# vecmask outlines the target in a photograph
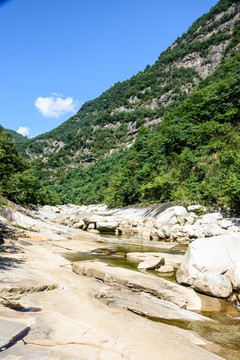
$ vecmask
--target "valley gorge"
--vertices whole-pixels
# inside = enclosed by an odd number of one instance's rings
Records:
[[[239,331],[240,311],[240,55],[240,2],[236,0],[220,0],[212,9],[194,22],[191,27],[160,55],[156,62],[125,81],[116,83],[98,97],[83,104],[76,114],[54,129],[30,139],[0,125],[0,358],[6,360],[121,360],[163,360],[240,359]]]

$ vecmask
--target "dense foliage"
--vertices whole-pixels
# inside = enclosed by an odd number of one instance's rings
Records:
[[[30,203],[35,204],[39,203],[44,204],[50,203],[50,204],[59,202],[59,199],[57,195],[46,188],[42,187],[35,173],[31,168],[29,163],[19,155],[13,142],[10,134],[4,132],[2,127],[0,127],[0,195],[8,198],[8,199],[17,203],[26,205]]]
[[[145,127],[141,127],[134,145],[127,151],[118,152],[86,169],[72,169],[62,175],[57,186],[51,186],[57,191],[64,202],[70,202],[90,204],[104,201],[113,206],[121,206],[136,203],[173,201],[199,201],[203,203],[212,204],[233,208],[240,212],[240,128],[239,124],[240,106],[240,55],[237,54],[226,61],[216,72],[201,83],[198,89],[193,92],[186,101],[167,115],[162,122],[153,131]]]
[[[240,116],[240,55],[238,54],[225,62],[215,73],[200,84],[199,88],[190,95],[188,100],[167,115],[162,123],[152,132],[148,129],[142,128],[134,145],[129,152],[122,167],[112,177],[108,191],[108,202],[112,205],[122,205],[145,201],[192,200],[240,209],[240,128],[239,124]]]

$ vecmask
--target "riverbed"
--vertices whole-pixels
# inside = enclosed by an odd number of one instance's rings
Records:
[[[240,359],[240,335],[239,331],[240,321],[240,313],[238,308],[233,306],[227,299],[216,299],[206,295],[200,294],[203,304],[215,303],[213,311],[199,311],[196,312],[213,320],[212,322],[206,321],[206,322],[163,319],[159,317],[147,317],[150,321],[162,323],[193,331],[193,332],[201,337],[208,342],[203,347],[229,360],[235,360]],[[118,239],[113,235],[109,235],[107,239],[113,242],[101,242],[100,247],[88,252],[68,252],[63,254],[64,258],[71,262],[84,261],[101,261],[111,266],[138,271],[137,266],[140,261],[131,261],[125,256],[129,253],[150,253],[155,252],[171,254],[184,254],[187,246],[183,245],[178,245],[174,246],[167,243],[157,243],[157,246],[151,245],[151,243],[137,245],[136,242],[142,242],[140,237],[133,238],[121,236],[120,245]],[[160,274],[155,271],[144,271],[152,276],[156,276],[164,278],[172,282],[176,283],[176,279],[175,275],[178,267],[174,267],[174,273],[166,274]]]

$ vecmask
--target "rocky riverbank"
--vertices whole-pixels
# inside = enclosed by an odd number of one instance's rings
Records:
[[[190,244],[186,254],[177,273],[177,281],[181,284],[194,286],[197,291],[213,296],[225,298],[232,296],[232,301],[239,305],[240,297],[239,293],[240,287],[240,234],[239,230],[240,220],[236,218],[228,218],[219,213],[210,213],[200,205],[193,205],[186,208],[182,206],[174,206],[170,204],[158,205],[143,208],[135,207],[120,209],[108,209],[105,205],[91,206],[77,206],[72,204],[55,207],[44,206],[40,211],[50,213],[56,223],[81,229],[94,234],[113,232],[117,234],[137,234],[143,241],[176,242],[180,244]],[[173,264],[165,261],[160,254],[149,254],[148,258],[143,258],[144,262],[138,267],[145,270],[159,268],[158,272],[174,272]]]
[[[0,218],[4,242],[1,248],[1,257],[0,304],[1,309],[0,326],[0,344],[1,358],[6,359],[116,359],[143,360],[168,359],[215,359],[222,358],[206,350],[207,348],[222,355],[221,348],[200,337],[195,333],[159,322],[154,322],[148,318],[171,319],[184,321],[211,322],[211,319],[191,311],[211,308],[219,309],[219,305],[210,298],[210,306],[206,308],[206,303],[201,296],[191,288],[179,285],[164,279],[140,272],[108,266],[98,261],[75,262],[71,264],[62,255],[66,252],[88,252],[98,248],[110,240],[99,235],[98,222],[118,222],[116,230],[127,229],[126,223],[135,229],[145,228],[151,224],[160,224],[159,219],[177,217],[178,225],[173,218],[170,228],[175,225],[186,226],[184,219],[192,213],[178,208],[160,209],[124,209],[108,210],[105,206],[97,207],[78,207],[72,206],[46,207],[29,211],[10,203],[0,210]],[[158,260],[157,270],[165,266],[179,266],[184,255],[159,253],[148,254],[128,253],[140,263],[150,256],[152,260]],[[139,237],[138,242],[158,248],[173,248],[177,243],[170,235],[168,243]],[[102,221],[88,220],[100,215]],[[84,230],[77,225],[81,222],[86,226]],[[227,230],[237,236],[237,230]],[[197,215],[196,221],[204,218]],[[104,224],[102,232],[106,229]],[[132,225],[138,222],[137,226]]]

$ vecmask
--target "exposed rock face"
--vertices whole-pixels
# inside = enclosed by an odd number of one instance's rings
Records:
[[[230,280],[225,276],[220,274],[212,273],[205,273],[198,276],[194,284],[194,289],[200,292],[213,296],[222,298],[226,298],[229,297],[232,292],[232,286]]]
[[[183,284],[193,285],[200,273],[212,273],[221,274],[227,270],[236,263],[240,261],[240,234],[228,233],[226,235],[214,236],[214,237],[198,239],[190,244],[184,257],[176,276],[178,283]]]

